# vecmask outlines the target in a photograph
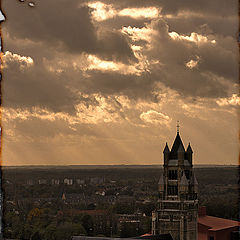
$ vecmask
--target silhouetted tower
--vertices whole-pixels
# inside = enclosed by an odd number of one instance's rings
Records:
[[[192,158],[193,152],[189,142],[186,152],[179,134],[179,126],[177,126],[177,134],[170,152],[167,142],[163,152],[164,156],[164,170],[159,182],[159,198],[157,208],[152,215],[152,234],[154,235],[170,233],[174,240],[197,240],[197,229],[198,207],[198,184],[193,171]]]

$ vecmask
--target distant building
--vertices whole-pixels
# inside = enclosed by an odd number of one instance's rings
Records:
[[[63,184],[69,185],[73,185],[73,179],[69,179],[65,178],[63,182],[65,183]]]
[[[52,179],[51,182],[52,185],[59,185],[60,183],[60,179]]]
[[[197,229],[198,207],[198,184],[193,171],[192,156],[192,149],[189,142],[186,152],[178,131],[178,132],[170,152],[167,142],[164,151],[164,171],[159,181],[159,199],[157,204],[157,208],[152,215],[152,235],[171,234],[173,240],[197,240]]]
[[[47,180],[45,179],[39,179],[38,182],[39,185],[46,185],[47,184]]]
[[[82,203],[87,203],[85,202],[85,198],[84,194],[80,193],[81,194],[75,193],[71,193],[71,194],[69,193],[65,194],[67,193],[63,193],[62,198],[62,200],[64,200],[69,203],[73,204]]]
[[[34,185],[34,180],[30,179],[28,180],[27,181],[27,185],[31,186]]]
[[[76,179],[76,183],[80,185],[85,184],[85,180],[83,179]]]
[[[240,239],[239,230],[240,226],[240,222],[227,219],[220,218],[206,215],[206,208],[202,206],[199,210],[198,227],[198,240],[238,240]]]
[[[94,177],[90,178],[90,183],[93,184],[102,184],[104,181],[104,179],[99,177]]]

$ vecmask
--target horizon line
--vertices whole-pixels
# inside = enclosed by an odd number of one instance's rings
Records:
[[[55,167],[60,166],[58,167],[63,167],[70,166],[68,167],[81,166],[117,166],[164,166],[161,164],[30,164],[28,165],[1,165],[1,167]],[[239,164],[216,164],[212,163],[214,164],[194,164],[194,166],[240,166]]]

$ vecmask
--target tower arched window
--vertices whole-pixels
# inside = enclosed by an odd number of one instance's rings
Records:
[[[169,170],[168,173],[168,179],[171,180],[177,180],[177,170]]]

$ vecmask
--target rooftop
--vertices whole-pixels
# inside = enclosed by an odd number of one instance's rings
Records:
[[[204,215],[206,216],[199,216],[198,221],[198,223],[203,225],[209,227],[211,231],[216,231],[224,229],[233,227],[240,226],[240,222],[227,219],[221,218],[210,216]]]

